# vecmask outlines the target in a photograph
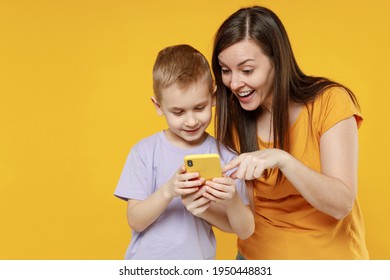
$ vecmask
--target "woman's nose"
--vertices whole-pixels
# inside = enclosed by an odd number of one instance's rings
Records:
[[[233,74],[231,75],[230,88],[234,91],[240,88],[244,85],[244,83],[241,78],[238,74]]]

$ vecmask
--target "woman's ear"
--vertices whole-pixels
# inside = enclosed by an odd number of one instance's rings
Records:
[[[217,87],[218,86],[214,85],[214,90],[212,96],[212,105],[213,107],[216,106],[216,95]]]
[[[161,106],[155,97],[154,95],[153,97],[152,95],[151,100],[155,108],[158,115],[161,116],[163,115],[163,110],[162,112]]]

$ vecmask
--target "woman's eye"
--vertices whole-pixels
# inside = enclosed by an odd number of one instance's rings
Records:
[[[253,71],[253,69],[246,69],[241,71],[243,72],[243,73],[247,75],[252,73]]]
[[[222,74],[227,74],[231,71],[228,69],[222,68],[221,70]]]

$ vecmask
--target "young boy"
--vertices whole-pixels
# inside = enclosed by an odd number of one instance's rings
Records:
[[[133,147],[127,159],[115,192],[116,196],[128,201],[127,216],[129,225],[132,229],[132,239],[126,253],[125,259],[215,259],[215,238],[211,224],[227,232],[235,232],[242,240],[247,238],[254,232],[254,220],[246,195],[245,184],[241,181],[236,181],[226,176],[207,181],[199,177],[197,172],[185,173],[184,156],[189,154],[218,153],[217,141],[205,132],[212,118],[212,107],[214,103],[214,86],[208,62],[200,52],[188,45],[178,45],[165,48],[159,52],[153,70],[153,86],[155,95],[152,100],[158,114],[165,117],[169,128],[142,140]],[[222,166],[236,155],[221,145],[220,153]]]

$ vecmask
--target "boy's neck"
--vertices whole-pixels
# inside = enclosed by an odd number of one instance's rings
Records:
[[[208,132],[203,132],[202,136],[197,139],[193,141],[187,141],[171,131],[172,130],[168,129],[164,131],[165,136],[170,143],[175,146],[181,149],[191,149],[195,148],[199,146],[205,141],[208,136]]]

